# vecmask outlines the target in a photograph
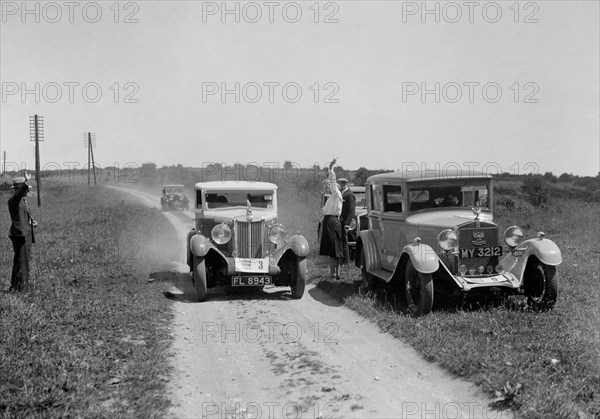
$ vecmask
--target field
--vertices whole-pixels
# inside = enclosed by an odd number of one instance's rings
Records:
[[[509,210],[499,207],[494,221],[504,228],[515,224],[523,227],[526,237],[534,237],[537,231],[543,231],[562,248],[563,264],[559,267],[560,283],[560,296],[554,310],[542,313],[531,311],[518,304],[508,308],[485,307],[447,312],[437,311],[425,317],[415,319],[397,310],[393,294],[383,290],[367,297],[358,296],[351,281],[360,279],[357,271],[351,271],[342,283],[328,281],[325,267],[316,266],[312,272],[320,277],[319,286],[343,300],[345,304],[375,322],[383,330],[408,342],[427,359],[437,363],[457,375],[480,385],[484,391],[494,397],[496,407],[514,409],[520,417],[535,418],[559,417],[574,418],[600,416],[600,290],[599,282],[600,226],[600,206],[597,202],[588,204],[580,201],[556,200],[543,209],[533,207],[525,202],[517,200],[515,209]]]
[[[0,414],[7,416],[109,416],[114,415],[161,416],[169,402],[164,390],[168,374],[170,304],[161,294],[168,282],[147,282],[150,274],[169,270],[169,263],[180,251],[161,212],[137,206],[115,191],[75,185],[54,184],[47,186],[42,209],[32,208],[41,226],[34,250],[35,291],[24,297],[0,293],[0,359]],[[530,311],[518,299],[509,307],[467,307],[446,311],[439,310],[421,318],[410,317],[397,308],[395,296],[384,289],[364,297],[357,294],[355,284],[361,273],[353,266],[344,267],[342,281],[330,281],[326,264],[315,252],[316,226],[319,219],[320,174],[308,170],[293,180],[277,171],[271,180],[279,185],[280,219],[292,233],[302,231],[313,248],[309,261],[309,280],[374,322],[382,330],[408,342],[427,359],[476,384],[495,399],[495,406],[514,410],[519,417],[536,418],[556,417],[573,418],[600,416],[600,300],[599,273],[600,203],[555,198],[543,206],[532,206],[521,196],[497,195],[495,200],[512,199],[514,206],[498,206],[495,221],[503,228],[517,223],[530,237],[542,229],[563,251],[563,263],[559,268],[561,293],[554,310],[542,313]],[[141,177],[140,181],[121,185],[159,194],[161,183],[185,183],[190,195],[194,176],[184,171],[180,177]],[[8,239],[0,242],[3,261],[0,288],[7,289],[12,251]],[[0,209],[1,220],[8,218],[4,204]],[[111,179],[100,184],[120,183]]]
[[[8,230],[7,194],[1,194],[3,203],[0,209],[4,239],[0,241],[1,266],[0,279],[0,381],[0,417],[108,417],[123,416],[160,417],[169,403],[165,390],[169,375],[169,327],[172,317],[170,302],[161,294],[167,282],[148,282],[150,275],[160,278],[160,272],[172,269],[170,261],[178,249],[170,224],[159,212],[129,202],[128,196],[103,188],[89,188],[76,184],[46,186],[41,209],[34,205],[35,197],[29,197],[28,202],[39,225],[32,253],[32,291],[26,295],[7,293],[12,263],[12,248],[6,235]]]

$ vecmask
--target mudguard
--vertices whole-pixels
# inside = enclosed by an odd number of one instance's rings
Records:
[[[408,254],[415,269],[422,273],[429,274],[437,271],[439,267],[439,260],[434,250],[426,244],[421,243],[419,244],[412,244],[406,245],[403,249],[403,253]]]
[[[522,247],[526,243],[527,248],[524,254],[533,254],[544,264],[552,266],[556,266],[562,263],[562,257],[561,252],[557,245],[551,240],[545,238],[541,239],[531,239],[524,242],[518,247]]]
[[[290,249],[297,257],[303,258],[309,255],[309,246],[307,241],[305,237],[301,235],[294,235],[280,248],[276,250],[273,256],[276,265],[283,255]]]
[[[365,256],[365,267],[368,272],[375,270],[377,270],[381,268],[380,262],[378,256],[376,241],[373,232],[370,230],[364,230],[359,232],[359,236],[357,240],[357,250],[360,246]],[[360,267],[361,256],[358,253],[356,256],[356,266]]]
[[[544,264],[551,266],[556,266],[562,263],[562,257],[561,252],[557,245],[551,240],[543,238],[537,238],[524,241],[517,246],[513,251],[509,253],[499,262],[503,269],[515,275],[518,279],[522,281],[524,273],[529,257],[533,255]]]
[[[209,250],[213,249],[219,253],[222,253],[216,249],[209,239],[200,234],[196,234],[191,237],[189,244],[190,248],[190,252],[194,255],[198,257],[205,257]]]

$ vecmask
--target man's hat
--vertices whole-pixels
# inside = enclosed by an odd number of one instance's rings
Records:
[[[341,183],[348,183],[348,180],[345,178],[340,178],[336,180],[338,181],[336,182]]]
[[[12,188],[15,189],[25,182],[27,182],[28,179],[25,177],[20,176],[12,179]],[[29,189],[30,189],[33,187],[30,185],[28,185]]]

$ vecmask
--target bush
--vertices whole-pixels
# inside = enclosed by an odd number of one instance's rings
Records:
[[[496,199],[495,206],[499,206],[511,210],[515,209],[516,206],[514,201],[510,198],[506,197],[501,197]]]
[[[559,176],[558,180],[562,182],[571,182],[574,180],[575,176],[572,174],[571,174],[564,173]]]
[[[556,183],[558,182],[558,178],[550,172],[546,172],[544,175],[544,178],[548,181],[552,183]]]
[[[539,206],[543,204],[547,204],[549,200],[549,192],[548,183],[546,178],[540,175],[529,175],[523,182],[521,189],[525,194],[527,194],[530,201],[534,206]]]

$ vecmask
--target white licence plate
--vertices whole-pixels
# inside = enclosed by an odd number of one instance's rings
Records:
[[[259,273],[268,273],[269,269],[269,258],[256,259],[254,258],[235,258],[234,264],[236,272]]]
[[[232,286],[251,286],[272,285],[272,278],[269,276],[233,276],[232,279]]]

